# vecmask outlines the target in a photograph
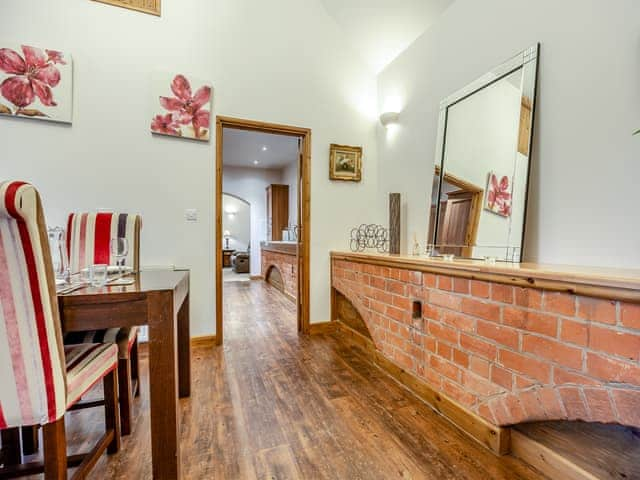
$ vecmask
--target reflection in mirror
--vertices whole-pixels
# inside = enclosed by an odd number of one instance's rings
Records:
[[[496,258],[500,260],[519,262],[521,258],[526,210],[529,164],[538,51],[537,46],[520,54],[472,84],[443,101],[440,115],[439,142],[434,171],[428,238],[436,247],[437,253],[470,258]]]

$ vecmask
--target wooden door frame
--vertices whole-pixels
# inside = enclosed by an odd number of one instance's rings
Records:
[[[223,345],[223,311],[222,304],[223,298],[222,265],[222,207],[223,179],[223,128],[229,128],[296,137],[301,139],[301,157],[298,170],[298,183],[300,187],[298,194],[300,206],[298,210],[299,233],[298,238],[298,303],[297,307],[298,331],[304,334],[310,334],[310,217],[311,129],[222,116],[216,116],[216,141],[215,234],[215,258],[216,308],[216,345]]]

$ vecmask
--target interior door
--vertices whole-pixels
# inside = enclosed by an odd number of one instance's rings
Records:
[[[440,228],[439,241],[439,245],[452,245],[450,246],[444,246],[439,249],[442,253],[453,254],[457,256],[461,255],[467,241],[467,232],[469,221],[469,216],[471,212],[473,194],[470,192],[461,191],[449,193],[443,223]]]

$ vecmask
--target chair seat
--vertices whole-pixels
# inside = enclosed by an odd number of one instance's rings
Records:
[[[118,357],[118,347],[112,343],[100,343],[96,344],[87,344],[67,345],[64,347],[65,359],[67,371],[66,375],[67,381],[67,409],[73,405],[90,389],[110,371],[117,367]]]
[[[64,345],[103,343],[116,343],[118,346],[118,354],[120,359],[128,359],[130,354],[131,349],[136,339],[138,331],[138,327],[124,327],[120,328],[116,328],[78,332],[69,332],[64,335]]]

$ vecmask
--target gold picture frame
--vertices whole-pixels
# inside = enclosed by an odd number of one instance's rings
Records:
[[[330,169],[329,176],[330,180],[361,182],[362,173],[362,147],[346,146],[344,145],[330,144]]]
[[[92,0],[92,1],[116,6],[149,14],[157,16],[161,16],[161,0]]]

